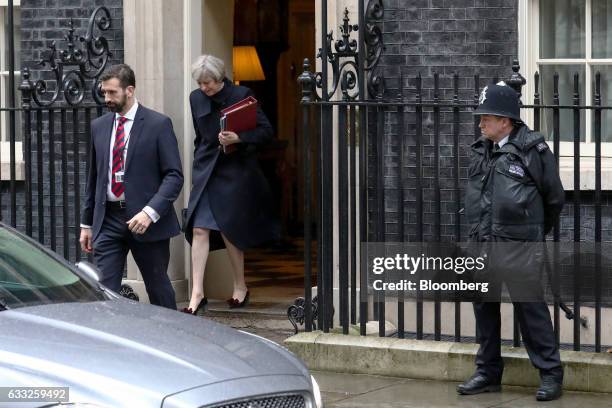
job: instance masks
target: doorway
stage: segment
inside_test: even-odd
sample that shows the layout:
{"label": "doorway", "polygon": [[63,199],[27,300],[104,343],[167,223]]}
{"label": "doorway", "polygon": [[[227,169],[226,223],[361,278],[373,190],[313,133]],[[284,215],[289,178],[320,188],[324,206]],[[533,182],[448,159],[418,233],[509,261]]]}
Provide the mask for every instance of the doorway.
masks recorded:
{"label": "doorway", "polygon": [[303,59],[307,55],[313,62],[315,55],[315,0],[241,0],[234,12],[234,46],[255,46],[265,75],[265,80],[240,82],[253,90],[276,132],[275,141],[259,153],[260,164],[273,189],[276,199],[282,227],[282,240],[274,245],[248,251],[245,255],[245,276],[251,292],[251,308],[285,310],[293,301],[304,293],[303,226],[303,175],[302,110],[300,105],[301,91],[297,79],[302,71]]}

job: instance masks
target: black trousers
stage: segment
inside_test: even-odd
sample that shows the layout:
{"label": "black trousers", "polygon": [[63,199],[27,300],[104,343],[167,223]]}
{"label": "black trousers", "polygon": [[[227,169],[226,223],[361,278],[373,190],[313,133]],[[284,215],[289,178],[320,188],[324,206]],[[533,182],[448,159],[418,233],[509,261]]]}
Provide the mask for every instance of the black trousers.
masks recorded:
{"label": "black trousers", "polygon": [[489,301],[478,301],[473,303],[476,322],[476,337],[480,346],[476,358],[477,371],[493,381],[501,381],[504,366],[501,354],[501,325],[500,302],[503,284],[507,289],[517,317],[523,342],[531,362],[540,372],[540,376],[553,376],[560,384],[564,376],[549,309],[544,299],[542,283],[540,276],[542,272],[542,256],[537,245],[531,242],[517,241],[493,236],[491,242],[483,243],[483,248],[490,254],[488,278],[490,285],[488,296]]}
{"label": "black trousers", "polygon": [[[551,376],[561,383],[563,378],[563,369],[561,364],[559,350],[556,344],[555,337],[549,310],[545,302],[514,302],[513,306],[518,318],[522,338],[531,362],[540,372],[540,376]],[[478,302],[473,304],[475,313],[477,340],[480,346],[476,358],[477,371],[493,381],[501,381],[504,366],[501,354],[501,318],[499,302]]]}
{"label": "black trousers", "polygon": [[101,270],[101,283],[117,293],[120,289],[128,252],[131,252],[142,275],[147,293],[151,304],[157,305],[176,310],[175,293],[167,274],[170,256],[169,239],[151,242],[140,242],[136,240],[126,224],[129,219],[124,209],[107,206],[104,221],[100,232],[93,244],[95,265]]}

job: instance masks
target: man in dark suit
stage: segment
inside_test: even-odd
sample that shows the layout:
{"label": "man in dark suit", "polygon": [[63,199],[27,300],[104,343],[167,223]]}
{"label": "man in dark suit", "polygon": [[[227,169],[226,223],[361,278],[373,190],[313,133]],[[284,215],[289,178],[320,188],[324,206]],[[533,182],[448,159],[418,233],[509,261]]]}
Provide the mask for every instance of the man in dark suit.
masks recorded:
{"label": "man in dark suit", "polygon": [[179,234],[180,228],[173,204],[182,189],[183,182],[182,167],[176,138],[169,118],[139,104],[135,97],[135,74],[128,65],[120,64],[112,67],[100,77],[101,89],[110,112],[94,120],[91,125],[91,151],[85,202],[82,219],[80,239],[81,248],[88,253],[93,251],[95,262],[101,273],[101,283],[115,291],[119,291],[128,251],[131,251],[143,277],[146,289],[151,303],[172,309],[176,308],[175,294],[167,274],[170,238]]}

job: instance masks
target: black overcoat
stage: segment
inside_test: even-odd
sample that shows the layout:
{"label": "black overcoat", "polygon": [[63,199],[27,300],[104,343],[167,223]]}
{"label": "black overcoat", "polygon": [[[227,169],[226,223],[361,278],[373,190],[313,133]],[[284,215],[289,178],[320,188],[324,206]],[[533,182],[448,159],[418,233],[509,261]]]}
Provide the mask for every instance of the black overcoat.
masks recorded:
{"label": "black overcoat", "polygon": [[271,141],[273,134],[273,129],[259,106],[257,112],[257,127],[252,130],[238,133],[242,143],[237,144],[238,150],[229,154],[223,154],[218,141],[220,110],[240,101],[254,93],[246,87],[235,85],[225,78],[222,90],[211,98],[198,88],[190,93],[190,104],[196,137],[194,141],[195,146],[193,164],[191,192],[183,226],[188,243],[192,243],[192,216],[205,188],[208,192],[211,210],[220,229],[235,246],[242,250],[279,238],[280,226],[274,210],[275,206],[269,185],[259,166],[256,155],[257,147]]}

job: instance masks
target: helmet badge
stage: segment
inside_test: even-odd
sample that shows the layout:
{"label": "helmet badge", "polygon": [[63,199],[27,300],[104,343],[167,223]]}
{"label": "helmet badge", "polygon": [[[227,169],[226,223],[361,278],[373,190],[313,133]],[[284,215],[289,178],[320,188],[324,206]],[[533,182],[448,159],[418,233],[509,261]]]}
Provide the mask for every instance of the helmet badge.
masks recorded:
{"label": "helmet badge", "polygon": [[488,88],[488,86],[485,86],[485,87],[482,91],[479,98],[479,105],[482,105],[485,101],[487,99],[487,95],[486,95]]}

